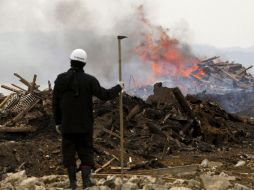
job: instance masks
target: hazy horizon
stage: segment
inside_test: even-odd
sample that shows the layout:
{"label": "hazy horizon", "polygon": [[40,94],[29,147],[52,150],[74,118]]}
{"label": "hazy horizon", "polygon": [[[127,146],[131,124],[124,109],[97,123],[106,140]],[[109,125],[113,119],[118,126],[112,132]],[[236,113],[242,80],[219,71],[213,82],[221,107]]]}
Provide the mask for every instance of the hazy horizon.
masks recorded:
{"label": "hazy horizon", "polygon": [[[49,79],[53,84],[56,75],[67,70],[69,66],[69,55],[74,48],[84,48],[88,53],[88,61],[86,71],[97,77],[103,86],[109,87],[115,84],[118,79],[117,68],[117,43],[116,36],[120,34],[130,37],[123,42],[123,50],[124,74],[126,80],[132,72],[144,72],[144,77],[149,75],[149,70],[144,64],[134,64],[142,61],[131,51],[141,42],[142,33],[150,32],[150,28],[145,27],[136,8],[143,4],[143,13],[153,27],[169,28],[168,34],[182,43],[187,44],[191,52],[201,58],[213,56],[219,56],[230,61],[236,61],[246,66],[253,64],[254,56],[254,21],[252,7],[254,7],[254,1],[248,0],[243,1],[216,0],[212,1],[202,0],[191,1],[186,0],[172,1],[172,0],[156,2],[149,0],[111,0],[104,2],[97,0],[91,1],[71,0],[73,1],[52,0],[49,4],[42,0],[21,2],[17,0],[10,1],[2,0],[0,4],[0,43],[0,67],[1,73],[0,78],[1,84],[19,83],[13,75],[14,71],[31,81],[34,73],[38,75],[38,84],[45,85]],[[0,92],[6,92],[1,88]]]}

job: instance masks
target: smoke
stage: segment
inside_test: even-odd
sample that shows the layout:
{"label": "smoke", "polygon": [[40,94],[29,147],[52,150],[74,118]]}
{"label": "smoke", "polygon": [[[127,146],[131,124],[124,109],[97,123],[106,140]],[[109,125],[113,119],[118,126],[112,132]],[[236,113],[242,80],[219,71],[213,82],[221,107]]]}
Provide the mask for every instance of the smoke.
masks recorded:
{"label": "smoke", "polygon": [[86,50],[88,54],[87,66],[85,68],[86,72],[93,75],[98,78],[102,85],[108,87],[114,85],[118,79],[118,64],[117,43],[116,36],[120,34],[128,36],[128,38],[122,42],[123,60],[123,73],[124,79],[127,83],[130,76],[137,80],[143,81],[147,79],[151,73],[151,69],[142,63],[133,50],[141,43],[142,33],[151,32],[151,28],[145,18],[146,10],[142,6],[138,8],[138,1],[118,1],[110,0],[106,2],[82,0],[53,0],[47,3],[43,0],[29,0],[22,2],[15,0],[10,1],[6,0],[0,0],[0,39],[1,43],[0,50],[0,78],[1,84],[17,83],[16,79],[13,75],[14,71],[27,79],[32,80],[33,73],[38,75],[38,83],[44,87],[49,79],[52,83],[58,74],[65,71],[69,68],[69,56],[72,50],[78,48],[82,48]]}
{"label": "smoke", "polygon": [[[0,50],[0,69],[1,73],[0,78],[1,84],[17,82],[12,75],[15,72],[17,72],[29,80],[32,79],[33,74],[38,74],[38,79],[40,84],[47,84],[47,80],[54,81],[58,73],[66,71],[69,67],[69,56],[72,50],[76,48],[84,48],[88,53],[88,61],[86,71],[101,79],[101,83],[105,85],[110,84],[117,80],[117,42],[115,37],[118,33],[115,26],[110,22],[104,23],[103,15],[95,9],[96,5],[90,5],[94,3],[86,1],[76,0],[66,1],[54,0],[49,3],[41,0],[36,1],[28,0],[24,3],[17,0],[10,1],[2,0],[0,3],[0,39],[1,43]],[[122,21],[115,21],[120,23]],[[108,30],[101,30],[105,28]]]}

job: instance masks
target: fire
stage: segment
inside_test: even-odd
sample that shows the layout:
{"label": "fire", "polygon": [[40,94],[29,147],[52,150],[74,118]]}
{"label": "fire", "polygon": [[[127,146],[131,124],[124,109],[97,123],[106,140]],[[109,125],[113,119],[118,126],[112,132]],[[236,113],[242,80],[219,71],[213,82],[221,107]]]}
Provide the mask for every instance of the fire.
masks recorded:
{"label": "fire", "polygon": [[195,78],[201,79],[205,76],[205,72],[200,68],[197,68],[196,70],[192,72],[192,76],[197,77]]}
{"label": "fire", "polygon": [[[141,20],[152,32],[142,33],[142,41],[138,45],[135,50],[139,58],[145,63],[150,64],[151,69],[154,76],[154,78],[165,77],[189,77],[191,74],[197,78],[202,78],[204,74],[204,71],[198,67],[198,63],[200,63],[199,59],[191,53],[189,49],[184,47],[178,40],[169,36],[168,30],[161,27],[157,27],[152,25],[144,16],[142,11],[142,7],[139,8]],[[195,74],[192,73],[195,71]]]}
{"label": "fire", "polygon": [[143,39],[144,39],[142,43],[140,43],[136,49],[136,52],[140,58],[145,62],[151,63],[151,67],[153,72],[156,76],[176,76],[180,75],[184,77],[189,77],[192,72],[198,68],[197,64],[201,61],[192,55],[184,52],[181,48],[179,43],[176,39],[172,39],[162,30],[160,36],[158,40],[153,39],[152,34],[146,34]]}

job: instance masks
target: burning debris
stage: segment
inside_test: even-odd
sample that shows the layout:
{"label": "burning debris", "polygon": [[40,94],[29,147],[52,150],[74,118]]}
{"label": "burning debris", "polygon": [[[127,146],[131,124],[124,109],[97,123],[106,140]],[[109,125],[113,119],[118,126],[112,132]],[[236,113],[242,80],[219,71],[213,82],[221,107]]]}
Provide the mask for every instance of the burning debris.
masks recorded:
{"label": "burning debris", "polygon": [[223,62],[217,59],[220,58],[215,56],[211,58],[204,60],[199,64],[198,65],[198,69],[192,72],[191,77],[192,77],[196,80],[199,85],[205,86],[205,90],[209,91],[207,92],[212,92],[221,91],[220,93],[224,91],[241,90],[253,90],[254,84],[254,79],[252,75],[246,72],[254,66],[251,66],[247,68],[243,67],[241,64],[232,62],[231,63],[227,62],[229,61]]}
{"label": "burning debris", "polygon": [[[163,86],[172,87],[178,86],[184,94],[210,93],[217,94],[223,94],[235,91],[246,90],[252,91],[254,86],[254,79],[252,75],[247,72],[252,66],[245,68],[242,64],[227,61],[223,61],[217,56],[203,60],[195,55],[191,50],[191,48],[177,39],[170,35],[169,30],[160,26],[153,25],[144,15],[143,7],[141,5],[138,10],[140,20],[146,30],[141,33],[141,41],[136,46],[134,52],[139,59],[138,64],[142,64],[142,67],[145,67],[144,72],[130,73],[129,84],[129,93],[141,97],[145,99],[152,94],[152,87],[146,87],[159,81],[163,82]],[[141,91],[145,88],[145,92]]]}
{"label": "burning debris", "polygon": [[[173,77],[169,74],[164,75],[164,74],[160,75],[164,85],[169,86],[173,86],[178,85],[186,93],[192,94],[203,93],[223,94],[235,91],[239,91],[244,90],[252,91],[254,86],[254,77],[246,71],[252,68],[252,66],[246,68],[242,65],[238,63],[232,63],[234,62],[229,63],[228,61],[223,62],[218,59],[219,57],[216,56],[199,62],[196,68],[190,72],[189,72],[187,76],[181,75]],[[137,95],[142,97],[142,90],[148,88],[151,95],[151,88],[144,86],[140,88],[132,88],[129,93]],[[168,68],[160,68],[164,72],[170,71],[170,67]],[[144,94],[148,93],[143,93]]]}
{"label": "burning debris", "polygon": [[[228,62],[229,61],[224,62],[220,61],[218,56],[216,56],[211,58],[201,61],[197,66],[196,70],[192,71],[189,76],[190,77],[177,76],[173,78],[170,76],[162,78],[163,84],[165,86],[171,87],[177,85],[186,94],[192,94],[198,98],[204,100],[217,102],[220,106],[228,112],[232,113],[236,113],[240,112],[243,114],[250,116],[254,116],[254,111],[249,112],[245,110],[251,110],[254,106],[253,102],[253,97],[254,77],[250,73],[246,72],[253,67],[251,66],[247,68],[238,63]],[[148,85],[142,87],[130,89],[128,93],[145,99],[153,93],[153,87]]]}

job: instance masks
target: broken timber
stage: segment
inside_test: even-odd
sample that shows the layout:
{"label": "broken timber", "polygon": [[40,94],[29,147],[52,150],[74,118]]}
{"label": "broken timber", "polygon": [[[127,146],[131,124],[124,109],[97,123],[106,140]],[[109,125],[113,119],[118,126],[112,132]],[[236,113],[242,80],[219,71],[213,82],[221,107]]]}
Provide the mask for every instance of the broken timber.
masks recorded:
{"label": "broken timber", "polygon": [[156,169],[148,170],[133,171],[129,171],[128,174],[132,174],[132,173],[144,175],[152,175],[157,176],[166,175],[179,176],[177,177],[184,176],[192,175],[196,174],[199,166],[198,164],[192,164],[194,165],[189,165],[173,167],[165,168]]}
{"label": "broken timber", "polygon": [[16,127],[12,127],[0,126],[0,133],[22,133],[35,132],[37,129],[34,127],[28,126]]}
{"label": "broken timber", "polygon": [[11,120],[6,123],[5,125],[10,125],[15,123],[24,117],[24,115],[32,109],[40,100],[41,99],[37,99],[32,105],[28,107],[24,110],[21,112],[15,117]]}
{"label": "broken timber", "polygon": [[180,105],[180,110],[181,108],[182,113],[185,113],[189,119],[193,121],[192,124],[193,125],[186,125],[184,129],[181,131],[185,134],[192,126],[194,127],[194,131],[191,131],[190,133],[194,132],[196,136],[199,132],[200,134],[200,124],[198,120],[196,119],[195,115],[192,110],[190,106],[183,95],[178,87],[177,87],[173,89],[173,92]]}
{"label": "broken timber", "polygon": [[5,85],[1,85],[1,87],[7,90],[14,92],[18,94],[21,93],[20,90],[15,89],[11,87]]}
{"label": "broken timber", "polygon": [[100,167],[101,168],[96,169],[94,173],[97,173],[105,168],[110,165],[112,161],[116,159],[114,156],[112,159],[108,161]]}

